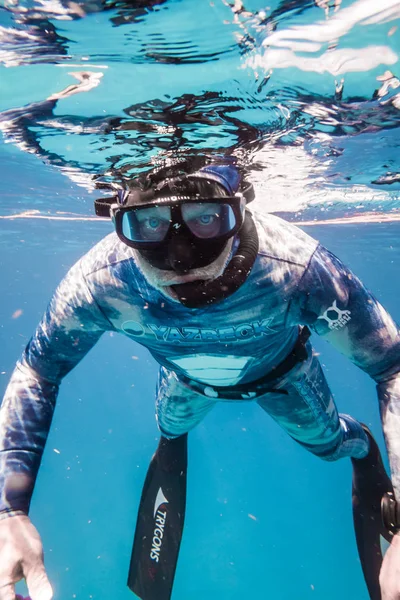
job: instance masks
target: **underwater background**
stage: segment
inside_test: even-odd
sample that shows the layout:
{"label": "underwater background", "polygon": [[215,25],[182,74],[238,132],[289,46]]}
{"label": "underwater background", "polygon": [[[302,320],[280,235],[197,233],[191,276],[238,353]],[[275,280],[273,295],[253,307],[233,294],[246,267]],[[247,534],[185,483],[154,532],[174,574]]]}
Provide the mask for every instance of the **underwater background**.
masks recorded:
{"label": "underwater background", "polygon": [[[77,259],[113,228],[110,222],[94,217],[93,200],[121,182],[154,166],[187,158],[231,156],[245,168],[258,193],[253,210],[273,212],[299,225],[348,264],[399,322],[400,200],[400,3],[393,0],[315,1],[165,0],[120,2],[94,1],[0,0],[0,169],[2,186],[0,196],[0,394],[60,279]],[[289,600],[367,600],[351,522],[351,461],[325,464],[296,445],[253,403],[220,403],[189,436],[188,498],[185,528],[172,600],[238,600],[243,598]],[[57,599],[133,599],[126,582],[141,486],[159,437],[153,413],[157,366],[146,350],[121,336],[107,334],[63,383],[29,514],[43,537],[46,565]],[[340,409],[369,424],[383,449],[376,395],[372,380],[318,338],[313,340]]]}

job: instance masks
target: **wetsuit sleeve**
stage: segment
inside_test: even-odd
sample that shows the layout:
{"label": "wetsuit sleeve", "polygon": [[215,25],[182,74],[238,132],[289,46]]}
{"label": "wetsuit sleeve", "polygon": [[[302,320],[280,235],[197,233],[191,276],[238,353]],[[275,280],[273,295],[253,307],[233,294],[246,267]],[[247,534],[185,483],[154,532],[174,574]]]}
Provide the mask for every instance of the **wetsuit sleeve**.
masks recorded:
{"label": "wetsuit sleeve", "polygon": [[0,518],[7,516],[28,512],[32,492],[53,415],[59,385],[63,377],[77,364],[99,339],[103,332],[112,328],[97,306],[88,288],[79,262],[70,271],[58,288],[39,325],[17,364],[5,393],[0,410]]}
{"label": "wetsuit sleeve", "polygon": [[297,313],[295,317],[298,322],[309,325],[314,331],[328,340],[341,352],[372,377],[377,383],[377,388],[380,404],[381,417],[389,458],[394,486],[400,498],[400,334],[398,326],[383,307],[361,282],[337,257],[321,246],[318,246],[300,282],[292,309]]}

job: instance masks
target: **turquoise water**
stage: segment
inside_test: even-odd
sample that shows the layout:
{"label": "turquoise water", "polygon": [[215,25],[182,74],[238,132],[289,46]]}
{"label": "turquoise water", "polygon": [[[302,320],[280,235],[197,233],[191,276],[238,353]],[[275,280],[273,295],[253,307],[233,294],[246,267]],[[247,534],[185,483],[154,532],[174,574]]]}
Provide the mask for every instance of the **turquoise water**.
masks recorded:
{"label": "turquoise water", "polygon": [[[247,166],[258,191],[258,210],[271,210],[303,225],[304,229],[331,249],[359,275],[399,322],[400,318],[398,272],[400,256],[399,216],[399,55],[400,47],[398,3],[367,14],[367,2],[343,2],[337,11],[310,2],[274,3],[249,2],[235,14],[233,2],[186,2],[46,4],[7,3],[0,9],[1,109],[0,126],[4,134],[0,157],[3,186],[0,205],[1,281],[0,394],[4,390],[13,365],[32,333],[57,283],[75,261],[112,228],[109,223],[93,219],[92,203],[99,189],[165,160],[200,154],[237,156]],[[172,600],[231,600],[275,598],[281,600],[368,600],[353,538],[351,511],[351,469],[349,461],[326,465],[296,446],[256,405],[235,403],[219,405],[191,435],[187,519]],[[132,599],[126,581],[138,503],[147,466],[158,440],[153,403],[157,366],[144,350],[121,336],[106,335],[63,383],[30,514],[43,537],[47,569],[58,599]],[[374,383],[319,339],[314,340],[340,409],[368,423],[382,444]],[[77,82],[74,73],[90,72],[91,89],[60,99],[52,111],[31,106]],[[343,92],[336,90],[344,78]]]}

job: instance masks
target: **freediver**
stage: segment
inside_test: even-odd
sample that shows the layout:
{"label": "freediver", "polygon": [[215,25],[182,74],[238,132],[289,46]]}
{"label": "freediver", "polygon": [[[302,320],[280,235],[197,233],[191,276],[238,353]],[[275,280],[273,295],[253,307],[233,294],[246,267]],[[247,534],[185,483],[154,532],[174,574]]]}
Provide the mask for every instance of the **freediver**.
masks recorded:
{"label": "freediver", "polygon": [[[116,231],[103,239],[73,266],[57,289],[43,318],[13,371],[0,411],[0,600],[15,600],[14,584],[25,576],[32,600],[50,600],[53,592],[46,574],[40,537],[28,516],[31,497],[49,429],[61,380],[71,371],[107,331],[121,332],[148,349],[160,366],[155,415],[162,438],[150,466],[142,494],[128,584],[144,600],[170,598],[183,525],[186,487],[186,436],[220,400],[257,402],[297,443],[326,462],[350,457],[353,465],[353,511],[358,548],[371,599],[396,600],[400,599],[400,530],[395,494],[400,494],[400,339],[398,327],[384,308],[340,260],[302,230],[276,216],[253,214],[247,206],[254,196],[253,188],[233,162],[197,164],[188,162],[157,169],[128,181],[113,197],[95,201],[98,216],[111,216]],[[311,332],[321,335],[376,381],[383,429],[391,467],[392,483],[385,472],[378,448],[369,430],[349,415],[339,414],[320,364],[309,340]],[[381,534],[391,541],[379,576],[382,558],[379,545]]]}

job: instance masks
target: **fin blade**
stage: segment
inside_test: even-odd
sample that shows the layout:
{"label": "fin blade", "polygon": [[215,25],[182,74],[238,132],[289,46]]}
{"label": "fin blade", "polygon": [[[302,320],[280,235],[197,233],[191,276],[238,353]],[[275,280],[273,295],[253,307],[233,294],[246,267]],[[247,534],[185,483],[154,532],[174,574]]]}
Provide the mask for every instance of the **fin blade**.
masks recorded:
{"label": "fin blade", "polygon": [[370,452],[364,459],[352,459],[353,469],[353,476],[352,497],[354,526],[359,556],[365,580],[371,600],[381,600],[381,591],[379,581],[379,576],[383,560],[381,546],[381,539],[391,540],[390,536],[383,524],[381,510],[381,502],[384,494],[393,490],[391,481],[385,469],[379,448],[368,427],[362,425],[370,441]]}
{"label": "fin blade", "polygon": [[187,464],[187,435],[171,440],[162,438],[149,467],[143,489],[138,515],[128,578],[128,586],[141,600],[170,600],[183,531],[186,504]]}
{"label": "fin blade", "polygon": [[379,575],[382,564],[381,537],[381,526],[375,522],[374,516],[368,512],[364,512],[365,506],[353,506],[353,511],[354,525],[358,552],[364,577],[371,600],[381,600],[381,591],[379,581]]}

